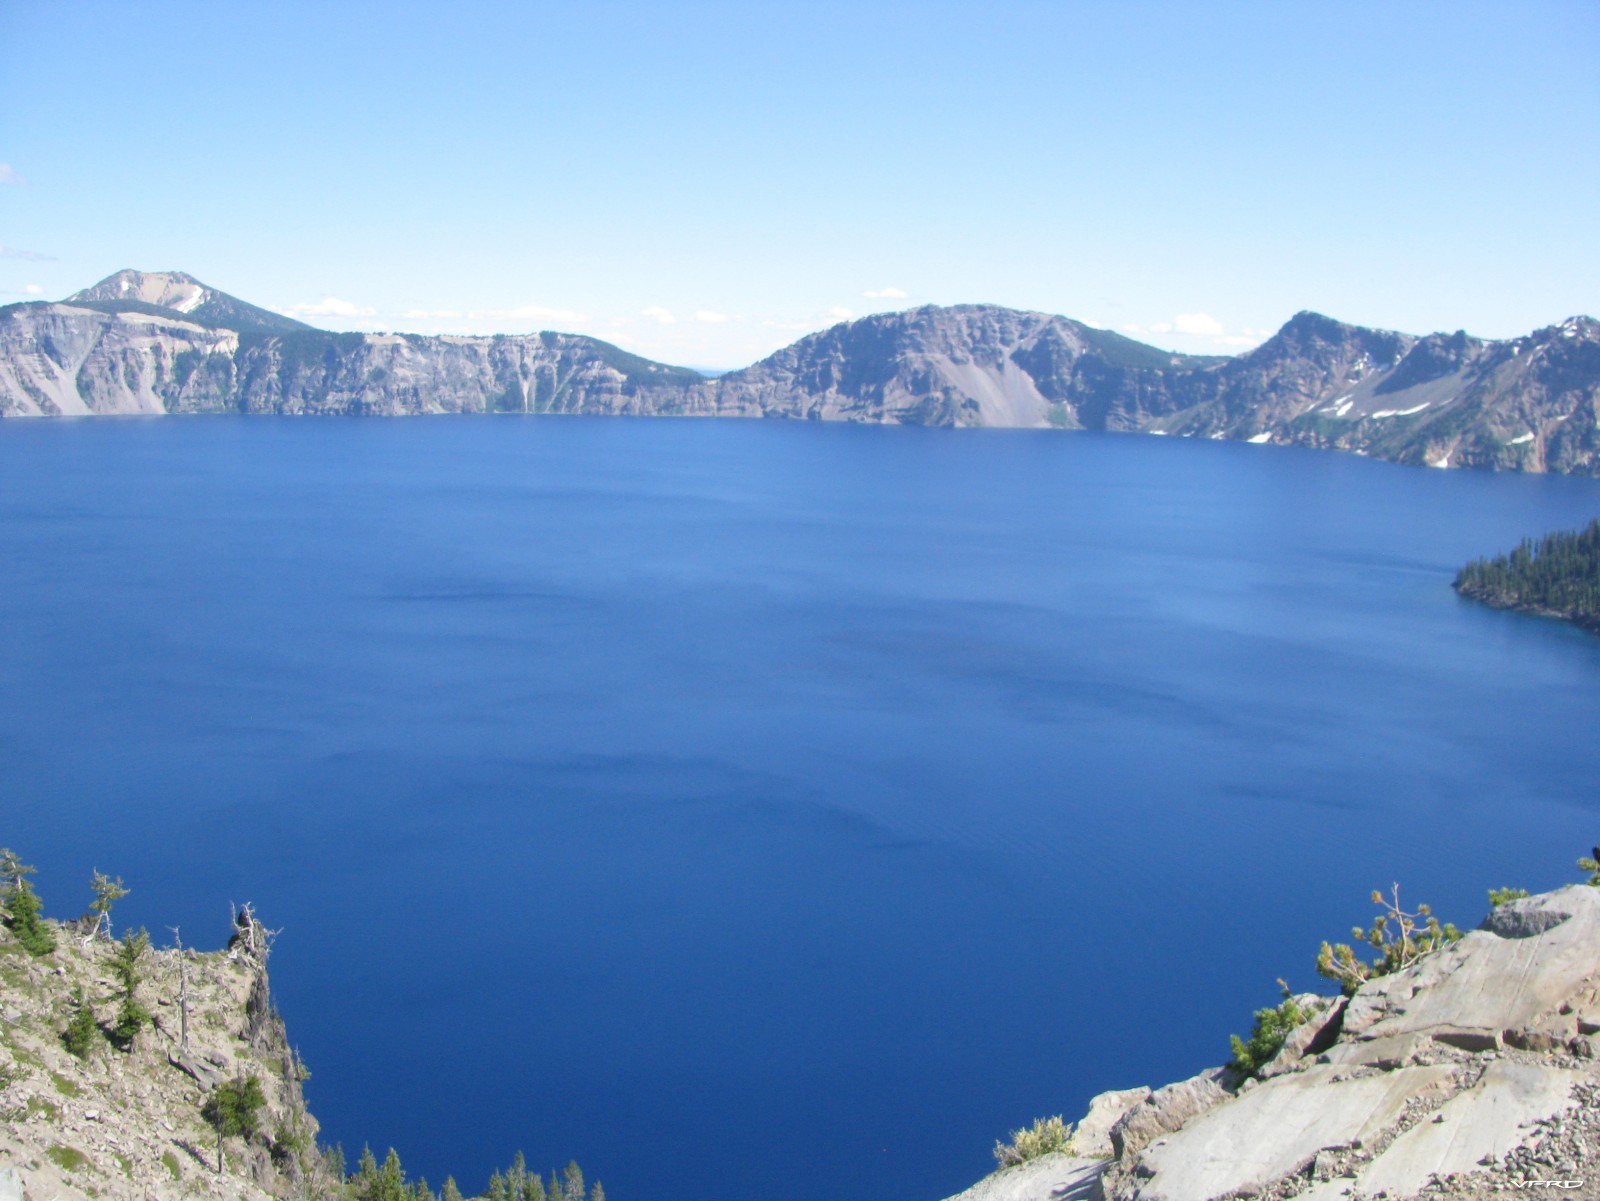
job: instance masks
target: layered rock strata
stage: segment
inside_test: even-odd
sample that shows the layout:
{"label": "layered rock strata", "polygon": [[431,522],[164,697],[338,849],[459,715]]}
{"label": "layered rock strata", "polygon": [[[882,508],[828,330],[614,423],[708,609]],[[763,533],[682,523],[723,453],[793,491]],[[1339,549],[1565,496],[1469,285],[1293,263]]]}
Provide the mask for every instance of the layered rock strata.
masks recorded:
{"label": "layered rock strata", "polygon": [[1090,429],[1334,448],[1410,464],[1595,474],[1600,471],[1600,322],[1579,316],[1513,340],[1484,340],[1460,332],[1421,337],[1348,325],[1314,313],[1299,313],[1259,347],[1233,358],[1176,355],[1067,318],[988,305],[929,306],[841,323],[718,379],[641,358],[595,338],[559,333],[480,337],[329,333],[240,301],[182,274],[123,271],[57,304],[33,302],[0,307],[0,417],[203,412],[374,415],[487,412],[769,417],[892,424]]}
{"label": "layered rock strata", "polygon": [[1530,1190],[1539,1195],[1600,1198],[1600,888],[1577,885],[1499,906],[1480,929],[1398,973],[1369,981],[1346,1000],[1337,998],[1293,1035],[1255,1080],[1220,1068],[1153,1091],[1127,1090],[1094,1098],[1073,1150],[997,1174],[952,1201],[1058,1201],[1067,1196],[1104,1201],[1366,1201],[1432,1198],[1477,1199]]}

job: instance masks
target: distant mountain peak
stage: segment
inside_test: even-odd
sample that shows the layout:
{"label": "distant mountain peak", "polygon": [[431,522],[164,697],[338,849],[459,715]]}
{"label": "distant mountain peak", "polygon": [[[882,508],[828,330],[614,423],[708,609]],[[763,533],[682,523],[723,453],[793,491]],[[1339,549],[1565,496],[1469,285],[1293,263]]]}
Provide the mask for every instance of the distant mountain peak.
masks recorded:
{"label": "distant mountain peak", "polygon": [[1568,318],[1553,328],[1560,337],[1581,337],[1589,339],[1600,338],[1600,322],[1592,317],[1580,314]]}
{"label": "distant mountain peak", "polygon": [[209,286],[182,271],[145,272],[133,269],[123,269],[87,288],[69,296],[63,303],[101,309],[105,311],[136,311],[163,310],[181,319],[211,328],[222,328],[261,333],[286,333],[311,329],[306,324],[245,302]]}
{"label": "distant mountain peak", "polygon": [[137,301],[187,314],[200,306],[211,295],[221,295],[186,273],[174,271],[146,272],[124,268],[94,285],[69,296],[65,303],[92,301]]}

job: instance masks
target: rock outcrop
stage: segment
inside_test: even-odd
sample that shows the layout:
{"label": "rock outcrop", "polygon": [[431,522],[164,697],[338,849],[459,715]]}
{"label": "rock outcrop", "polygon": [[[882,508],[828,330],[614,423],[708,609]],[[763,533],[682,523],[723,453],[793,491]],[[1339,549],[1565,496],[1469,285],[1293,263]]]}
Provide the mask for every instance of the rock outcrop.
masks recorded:
{"label": "rock outcrop", "polygon": [[[1431,1198],[1478,1199],[1526,1189],[1539,1194],[1600,1199],[1600,888],[1576,885],[1499,906],[1478,930],[1392,975],[1368,981],[1345,1002],[1334,1001],[1290,1036],[1277,1056],[1254,1080],[1220,1068],[1146,1094],[1125,1091],[1097,1096],[1081,1126],[1089,1135],[1073,1151],[1092,1160],[1055,1156],[995,1174],[957,1201],[1058,1201],[1066,1195],[1108,1201],[1365,1201]],[[1105,1147],[1099,1127],[1107,1110],[1119,1111]]]}
{"label": "rock outcrop", "polygon": [[838,324],[719,379],[643,359],[594,338],[550,332],[518,336],[464,337],[325,332],[221,293],[182,273],[123,271],[59,303],[31,302],[0,307],[0,416],[191,413],[377,414],[508,412],[770,417],[949,426],[1057,427],[1294,444],[1339,449],[1419,465],[1600,474],[1600,322],[1580,316],[1511,341],[1487,341],[1458,332],[1421,337],[1348,325],[1314,313],[1299,313],[1262,346],[1234,358],[1176,355],[1067,318],[988,305],[929,306]]}
{"label": "rock outcrop", "polygon": [[[81,938],[71,924],[58,928],[56,952],[39,959],[26,954],[6,929],[0,933],[0,1201],[87,1201],[91,1198],[211,1198],[256,1201],[322,1194],[310,1186],[328,1184],[316,1145],[317,1124],[307,1111],[301,1091],[302,1068],[270,1003],[264,962],[243,947],[207,953],[171,949],[145,952],[139,996],[155,1018],[124,1051],[98,1030],[85,1058],[69,1053],[62,1036],[82,997],[96,1008],[104,1030],[116,1012],[109,964],[115,945],[104,937]],[[265,1101],[255,1136],[225,1139],[223,1172],[217,1172],[218,1137],[202,1116],[202,1105],[218,1084],[255,1076]]]}

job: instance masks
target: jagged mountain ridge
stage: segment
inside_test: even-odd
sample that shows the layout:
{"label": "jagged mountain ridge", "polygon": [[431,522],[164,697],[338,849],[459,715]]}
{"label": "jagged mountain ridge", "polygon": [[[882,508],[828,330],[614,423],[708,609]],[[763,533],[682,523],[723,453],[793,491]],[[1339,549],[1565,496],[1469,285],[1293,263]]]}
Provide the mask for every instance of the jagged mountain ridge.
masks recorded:
{"label": "jagged mountain ridge", "polygon": [[1580,316],[1514,340],[1490,341],[1459,333],[1420,336],[1354,326],[1302,311],[1259,348],[1233,358],[1175,355],[1064,317],[987,305],[931,306],[871,316],[809,335],[751,366],[716,378],[643,359],[592,337],[558,333],[481,337],[329,333],[250,305],[182,274],[123,271],[59,303],[32,302],[0,308],[0,416],[115,413],[242,412],[374,414],[492,411],[775,417],[950,426],[1062,427],[1324,446],[1412,464],[1600,474],[1600,322]]}

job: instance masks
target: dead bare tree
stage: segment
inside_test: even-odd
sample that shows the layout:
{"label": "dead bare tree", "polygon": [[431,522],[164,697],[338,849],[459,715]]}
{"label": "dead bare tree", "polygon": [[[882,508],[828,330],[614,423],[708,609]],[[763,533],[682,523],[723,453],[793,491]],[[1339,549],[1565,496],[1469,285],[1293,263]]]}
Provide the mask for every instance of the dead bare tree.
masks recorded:
{"label": "dead bare tree", "polygon": [[181,940],[180,927],[169,927],[173,935],[178,960],[180,980],[179,1008],[180,1018],[180,1050],[186,1053],[188,1038],[188,1022],[190,1010],[187,976],[187,956]]}
{"label": "dead bare tree", "polygon": [[253,904],[247,902],[240,907],[229,903],[233,913],[234,932],[229,944],[229,958],[237,958],[240,953],[256,963],[263,971],[266,967],[272,944],[282,931],[269,929],[256,917]]}

